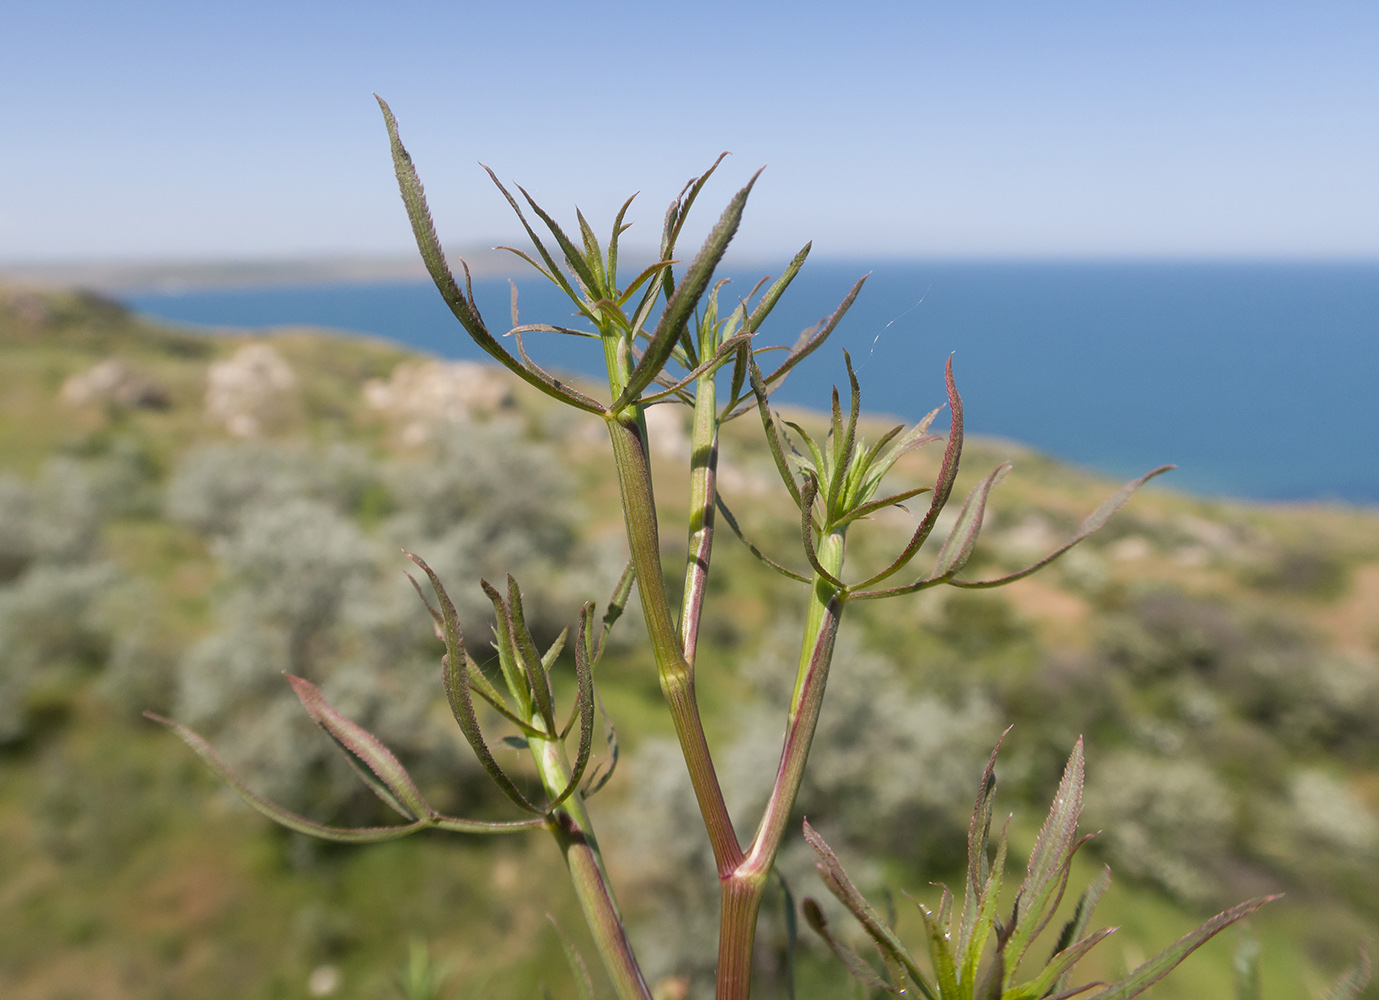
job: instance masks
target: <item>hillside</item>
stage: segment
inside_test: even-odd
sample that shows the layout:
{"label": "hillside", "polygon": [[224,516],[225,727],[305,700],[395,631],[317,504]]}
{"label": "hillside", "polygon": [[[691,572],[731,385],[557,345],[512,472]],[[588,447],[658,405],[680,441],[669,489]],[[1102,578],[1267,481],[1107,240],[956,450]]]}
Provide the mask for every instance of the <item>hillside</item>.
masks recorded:
{"label": "hillside", "polygon": [[[506,815],[451,721],[437,680],[438,643],[402,572],[401,547],[422,554],[452,585],[468,636],[488,635],[479,577],[520,579],[537,635],[553,638],[586,600],[605,601],[626,560],[605,433],[597,419],[570,418],[496,369],[425,359],[391,344],[306,331],[211,337],[148,324],[98,295],[0,287],[0,996],[45,998],[400,996],[391,981],[416,941],[450,971],[442,997],[575,995],[548,912],[584,940],[556,851],[539,835],[485,841],[432,834],[368,848],[325,847],[275,829],[238,804],[176,739],[140,716],[149,709],[197,726],[266,793],[325,822],[373,822],[379,807],[300,709],[280,674],[302,674],[392,746],[438,805],[481,817]],[[801,807],[868,884],[929,897],[929,882],[956,878],[976,779],[996,737],[1013,722],[997,774],[1016,847],[1028,849],[1072,742],[1087,737],[1089,869],[1105,860],[1118,875],[1100,920],[1122,925],[1102,961],[1132,966],[1223,905],[1263,892],[1287,892],[1247,929],[1225,934],[1149,995],[1164,1000],[1229,996],[1232,954],[1249,933],[1262,941],[1265,998],[1314,997],[1379,930],[1379,512],[1339,507],[1250,505],[1181,495],[1170,485],[1141,492],[1107,529],[1043,573],[999,591],[934,593],[850,609]],[[716,918],[711,866],[635,614],[625,616],[600,679],[623,753],[616,776],[592,806],[639,948],[664,998],[699,996]],[[721,532],[700,665],[701,699],[734,812],[749,812],[778,753],[779,702],[788,698],[800,595]],[[1016,469],[995,494],[974,567],[1016,567],[1059,541],[1116,486],[1006,441],[970,441],[959,492],[1006,458]],[[782,560],[793,554],[799,523],[750,417],[733,424],[722,449],[721,490],[751,538]],[[679,524],[688,448],[681,410],[657,407],[652,431],[666,525]],[[883,564],[913,528],[904,511],[886,511],[858,530],[855,560]],[[799,996],[844,996],[842,970],[802,938]],[[762,930],[761,996],[774,996],[785,940],[778,899]],[[781,864],[796,897],[822,893],[798,842]],[[897,478],[915,486],[934,476],[936,453],[908,455]]]}

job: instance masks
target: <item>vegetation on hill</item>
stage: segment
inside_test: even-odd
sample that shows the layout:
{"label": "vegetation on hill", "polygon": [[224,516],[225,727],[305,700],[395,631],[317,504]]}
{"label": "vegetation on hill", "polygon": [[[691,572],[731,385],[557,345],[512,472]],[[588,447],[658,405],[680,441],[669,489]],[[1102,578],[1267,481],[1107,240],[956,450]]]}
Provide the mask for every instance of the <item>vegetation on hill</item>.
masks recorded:
{"label": "vegetation on hill", "polygon": [[[395,750],[437,808],[497,818],[504,808],[450,720],[435,668],[441,647],[403,575],[402,548],[419,553],[448,581],[518,575],[538,641],[548,641],[617,581],[626,557],[621,523],[603,515],[614,492],[600,420],[569,417],[498,369],[441,364],[379,342],[303,333],[208,337],[151,325],[91,294],[0,289],[0,987],[3,997],[396,997],[400,969],[417,982],[448,966],[440,996],[573,995],[547,908],[578,938],[582,930],[573,897],[525,889],[562,884],[560,859],[544,840],[470,841],[432,835],[345,851],[282,832],[243,808],[142,710],[197,724],[261,791],[321,821],[352,825],[378,821],[381,807],[301,710],[280,674],[304,676]],[[874,899],[883,886],[928,898],[930,881],[960,879],[973,791],[994,741],[1008,723],[997,809],[1016,812],[1011,856],[1027,854],[1072,743],[1086,736],[1088,866],[1107,860],[1118,874],[1102,913],[1124,929],[1104,947],[1100,977],[1109,979],[1230,902],[1280,890],[1288,896],[1214,942],[1150,995],[1166,999],[1230,995],[1233,954],[1250,935],[1261,943],[1264,997],[1316,996],[1379,928],[1379,514],[1357,509],[1216,502],[1154,488],[1051,570],[996,592],[929,592],[903,605],[858,605],[842,641],[800,807]],[[640,953],[660,997],[697,996],[710,976],[717,916],[711,857],[633,614],[598,669],[622,764],[595,808]],[[786,582],[724,538],[700,655],[700,698],[728,797],[745,808],[764,798],[779,745],[756,721],[789,697],[798,622],[786,620]],[[1106,482],[1009,443],[976,441],[973,468],[1013,459],[975,558],[990,569],[1016,569],[1068,534],[1108,491]],[[788,552],[792,505],[750,428],[726,426],[720,488],[754,542]],[[658,409],[651,433],[658,473],[687,479],[688,438],[678,410]],[[845,996],[842,970],[800,938],[798,995]],[[763,918],[758,981],[780,987],[787,939],[779,898]],[[884,511],[851,558],[880,562],[914,527],[902,512]],[[812,854],[799,843],[779,863],[795,893],[818,894]],[[470,637],[487,633],[488,600],[459,586],[451,590]],[[902,486],[932,481],[938,457],[915,452],[897,467]],[[806,430],[826,426],[821,415],[796,413]]]}

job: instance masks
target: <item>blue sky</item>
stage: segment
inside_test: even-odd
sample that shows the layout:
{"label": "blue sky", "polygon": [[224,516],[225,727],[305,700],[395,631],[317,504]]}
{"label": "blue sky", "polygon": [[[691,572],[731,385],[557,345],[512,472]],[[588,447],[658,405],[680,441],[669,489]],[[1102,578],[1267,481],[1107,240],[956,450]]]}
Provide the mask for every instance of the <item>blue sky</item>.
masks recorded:
{"label": "blue sky", "polygon": [[601,230],[625,195],[641,190],[633,236],[652,243],[667,199],[723,149],[734,151],[709,199],[719,204],[761,164],[769,166],[754,194],[739,244],[746,252],[780,254],[814,238],[817,252],[834,255],[1379,257],[1379,3],[1147,2],[752,3],[294,2],[174,3],[145,0],[21,0],[0,17],[0,260],[403,252],[410,246],[372,90],[389,99],[426,182],[443,240],[457,244],[516,240],[515,227],[477,161],[522,184],[564,218],[577,201]]}

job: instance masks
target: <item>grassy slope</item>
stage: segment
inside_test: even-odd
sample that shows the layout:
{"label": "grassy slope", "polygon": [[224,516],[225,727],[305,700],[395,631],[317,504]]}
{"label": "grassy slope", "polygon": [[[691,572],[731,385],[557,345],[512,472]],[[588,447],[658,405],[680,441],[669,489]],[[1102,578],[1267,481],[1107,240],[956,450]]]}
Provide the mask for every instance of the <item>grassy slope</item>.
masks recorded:
{"label": "grassy slope", "polygon": [[[301,997],[309,971],[327,962],[343,969],[346,996],[381,997],[410,937],[421,937],[453,966],[454,996],[533,996],[543,980],[560,996],[571,990],[545,910],[575,928],[579,920],[560,878],[558,859],[539,838],[486,844],[427,836],[373,848],[308,853],[232,803],[170,737],[98,695],[99,663],[49,692],[37,731],[0,753],[0,994],[9,997]],[[1155,488],[1140,496],[1089,555],[997,594],[959,595],[933,613],[920,603],[863,607],[853,622],[869,643],[912,666],[911,681],[943,690],[979,683],[1016,714],[1027,737],[1023,781],[1013,791],[1034,798],[1083,722],[1074,711],[1043,711],[1051,663],[1095,655],[1100,620],[1160,585],[1248,616],[1297,623],[1322,650],[1373,659],[1379,608],[1379,515],[1324,507],[1281,508],[1199,500]],[[0,471],[31,479],[55,453],[87,458],[132,441],[163,477],[187,447],[225,436],[205,422],[200,407],[207,365],[242,343],[147,327],[106,303],[73,295],[15,298],[0,299]],[[1378,929],[1375,904],[1345,885],[1379,885],[1374,852],[1356,859],[1282,857],[1261,866],[1259,851],[1226,878],[1227,892],[1286,887],[1293,895],[1255,921],[1265,947],[1266,997],[1306,996],[1349,959],[1359,938]],[[360,385],[410,356],[392,345],[288,332],[271,341],[302,379],[301,408],[281,435],[313,442],[358,441],[381,457],[398,450],[390,427],[361,404]],[[209,630],[207,601],[218,574],[204,542],[153,512],[110,518],[102,528],[102,552],[128,575],[149,581],[169,657]],[[1018,470],[997,495],[988,568],[1018,559],[1021,524],[1063,532],[1098,504],[1109,484],[1013,446],[974,441],[960,488],[1014,452]],[[747,690],[728,666],[735,643],[771,624],[790,587],[759,569],[726,537],[710,612],[719,622],[705,657],[703,700],[715,738],[730,735],[732,705]],[[1120,881],[1106,901],[1102,920],[1125,925],[1103,956],[1108,971],[1166,943],[1191,925],[1193,916],[1149,886]],[[789,552],[788,514],[748,420],[733,426],[725,448],[745,525],[775,552]],[[172,403],[163,411],[65,407],[56,398],[63,379],[113,354],[163,383]],[[606,697],[628,745],[668,729],[635,647],[608,669]],[[1225,996],[1233,939],[1219,941],[1153,994],[1162,999]],[[1379,772],[1367,756],[1293,746],[1285,753],[1337,772],[1372,812],[1379,806]],[[1120,690],[1124,705],[1089,733],[1091,762],[1129,736],[1118,728],[1126,717],[1154,719],[1163,693],[1149,684]],[[592,438],[570,447],[590,511],[614,492],[591,421]],[[857,543],[857,562],[880,561],[906,532],[904,518],[882,517]],[[1217,736],[1190,739],[1189,752],[1249,758],[1253,743]],[[895,885],[922,894],[933,875],[896,864],[890,872]],[[660,498],[673,525],[682,474],[670,468]],[[900,478],[922,482],[936,457],[925,453],[901,470]],[[1016,843],[1028,848],[1038,816],[1022,805]],[[535,428],[552,423],[545,407],[524,397],[523,414]],[[616,533],[616,523],[595,512],[585,530]]]}

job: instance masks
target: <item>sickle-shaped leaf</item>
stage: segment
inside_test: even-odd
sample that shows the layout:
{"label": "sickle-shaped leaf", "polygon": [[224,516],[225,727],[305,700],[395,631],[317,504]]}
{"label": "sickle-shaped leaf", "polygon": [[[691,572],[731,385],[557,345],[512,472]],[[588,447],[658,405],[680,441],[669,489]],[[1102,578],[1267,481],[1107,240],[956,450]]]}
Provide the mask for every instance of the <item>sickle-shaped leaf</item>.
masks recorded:
{"label": "sickle-shaped leaf", "polygon": [[345,717],[330,705],[314,685],[300,677],[288,675],[287,679],[311,718],[345,751],[365,763],[410,815],[414,819],[430,818],[434,812],[394,754],[375,736]]}
{"label": "sickle-shaped leaf", "polygon": [[964,502],[954,526],[940,549],[931,578],[949,577],[962,569],[970,559],[982,526],[985,508],[990,492],[1008,473],[1012,467],[1010,463],[1003,463],[974,487]]}
{"label": "sickle-shaped leaf", "polygon": [[1143,476],[1126,484],[1108,499],[1084,521],[1073,538],[1063,546],[1026,568],[999,578],[983,581],[952,581],[952,585],[963,588],[974,589],[996,587],[1021,579],[1032,574],[1061,556],[1074,546],[1101,528],[1130,498],[1135,492],[1152,478],[1176,468],[1172,465],[1165,465],[1155,469]]}
{"label": "sickle-shaped leaf", "polygon": [[1094,995],[1090,1000],[1127,1000],[1138,995],[1168,974],[1190,954],[1221,930],[1280,897],[1273,895],[1250,900],[1217,915],[1138,967],[1125,979]]}
{"label": "sickle-shaped leaf", "polygon": [[[856,585],[858,591],[871,587],[904,568],[918,551],[931,532],[939,514],[948,501],[960,464],[963,441],[963,408],[953,375],[952,356],[946,363],[945,380],[952,417],[947,443],[929,507],[906,547],[888,567],[874,576]],[[897,592],[921,588],[917,585]],[[883,596],[883,592],[875,592],[872,596]]]}
{"label": "sickle-shaped leaf", "polygon": [[171,729],[256,811],[288,829],[324,839],[348,843],[371,843],[395,839],[423,829],[433,823],[430,818],[418,819],[411,823],[397,826],[365,828],[345,828],[323,825],[300,816],[256,794],[229,769],[207,741],[188,728],[151,712],[144,712],[146,717]]}

